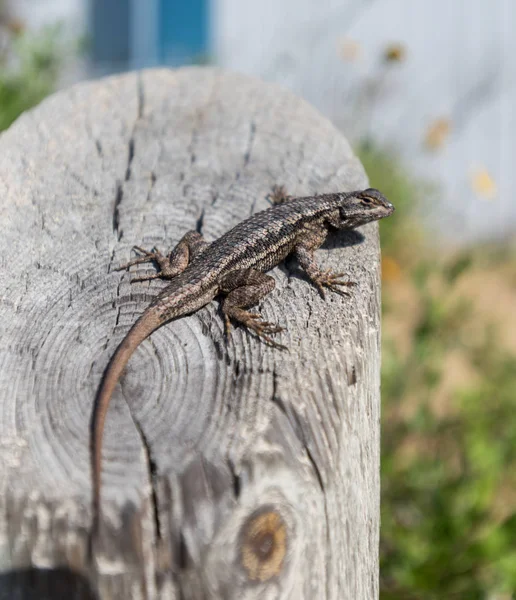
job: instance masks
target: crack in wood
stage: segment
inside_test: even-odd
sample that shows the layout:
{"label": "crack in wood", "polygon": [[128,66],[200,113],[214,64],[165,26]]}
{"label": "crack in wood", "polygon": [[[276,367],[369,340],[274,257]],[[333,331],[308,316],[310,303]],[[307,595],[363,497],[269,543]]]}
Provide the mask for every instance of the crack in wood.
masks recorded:
{"label": "crack in wood", "polygon": [[203,231],[205,213],[205,209],[204,206],[201,210],[200,214],[196,221],[196,224],[195,229],[198,233],[202,235]]}
{"label": "crack in wood", "polygon": [[293,407],[291,411],[288,411],[283,401],[278,394],[278,375],[275,369],[273,371],[273,386],[271,400],[286,417],[294,435],[305,451],[307,457],[312,466],[315,475],[323,495],[325,492],[324,478],[310,447],[297,413]]}
{"label": "crack in wood", "polygon": [[122,236],[119,230],[119,208],[123,198],[122,182],[117,181],[115,198],[112,219],[112,226],[113,230],[117,237],[118,241],[120,241]]}
{"label": "crack in wood", "polygon": [[140,72],[137,74],[137,117],[134,123],[131,135],[128,144],[128,156],[124,179],[125,180],[117,182],[115,199],[113,211],[113,230],[120,242],[123,236],[123,231],[120,226],[120,208],[124,195],[123,185],[131,179],[132,169],[132,165],[135,155],[135,136],[137,123],[141,120],[144,112],[145,101],[144,88]]}
{"label": "crack in wood", "polygon": [[256,131],[256,125],[254,121],[251,121],[250,125],[250,129],[248,141],[247,148],[244,154],[244,167],[246,167],[250,160],[253,145],[255,137]]}
{"label": "crack in wood", "polygon": [[[300,441],[302,441],[304,445],[307,457],[312,465],[314,471],[320,488],[323,493],[325,492],[325,487],[324,482],[321,471],[315,459],[311,450],[306,442],[306,438]],[[305,437],[303,434],[303,438]]]}
{"label": "crack in wood", "polygon": [[233,493],[236,500],[240,497],[242,489],[242,480],[241,476],[237,472],[235,466],[231,460],[228,460],[228,466],[231,474],[232,480],[232,485]]}
{"label": "crack in wood", "polygon": [[133,416],[129,403],[126,402],[129,409],[129,413],[141,440],[144,451],[145,458],[148,475],[148,479],[151,487],[151,506],[155,532],[155,538],[158,542],[162,540],[162,531],[159,513],[159,507],[157,487],[157,466],[155,461],[154,461],[150,445],[144,432],[141,426]]}

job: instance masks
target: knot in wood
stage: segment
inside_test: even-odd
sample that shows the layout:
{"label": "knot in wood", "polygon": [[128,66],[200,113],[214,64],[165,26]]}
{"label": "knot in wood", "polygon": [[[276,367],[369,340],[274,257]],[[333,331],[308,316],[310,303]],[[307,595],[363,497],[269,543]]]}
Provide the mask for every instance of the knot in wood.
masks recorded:
{"label": "knot in wood", "polygon": [[287,529],[284,521],[281,516],[274,508],[268,507],[253,515],[247,520],[242,530],[241,547],[241,562],[250,580],[264,582],[281,573],[287,548]]}

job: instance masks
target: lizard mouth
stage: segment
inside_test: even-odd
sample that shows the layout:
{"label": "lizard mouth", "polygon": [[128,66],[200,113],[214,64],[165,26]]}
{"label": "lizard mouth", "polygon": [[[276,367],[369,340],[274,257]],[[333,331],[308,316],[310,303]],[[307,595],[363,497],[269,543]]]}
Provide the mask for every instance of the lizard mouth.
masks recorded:
{"label": "lizard mouth", "polygon": [[386,212],[384,216],[389,216],[395,211],[395,207],[394,206],[391,202],[387,201],[386,200],[385,206]]}

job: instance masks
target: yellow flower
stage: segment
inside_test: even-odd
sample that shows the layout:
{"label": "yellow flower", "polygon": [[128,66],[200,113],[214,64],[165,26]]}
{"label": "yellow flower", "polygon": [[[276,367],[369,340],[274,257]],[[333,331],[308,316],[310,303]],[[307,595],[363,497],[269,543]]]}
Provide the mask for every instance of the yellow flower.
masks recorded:
{"label": "yellow flower", "polygon": [[484,199],[491,200],[495,198],[497,194],[497,187],[495,182],[485,167],[480,167],[475,169],[471,176],[471,187],[476,194]]}
{"label": "yellow flower", "polygon": [[387,62],[403,62],[406,57],[406,50],[404,46],[400,43],[391,43],[385,48],[384,53],[384,60]]}
{"label": "yellow flower", "polygon": [[346,61],[356,61],[359,57],[361,52],[361,48],[359,43],[354,40],[345,38],[338,41],[338,53],[341,58]]}
{"label": "yellow flower", "polygon": [[402,276],[402,270],[398,262],[394,258],[387,256],[383,256],[381,263],[381,270],[382,280],[388,282],[399,281]]}
{"label": "yellow flower", "polygon": [[448,138],[451,130],[451,123],[449,119],[445,118],[439,118],[432,122],[428,128],[425,135],[425,146],[429,149],[434,151],[441,148],[444,145]]}

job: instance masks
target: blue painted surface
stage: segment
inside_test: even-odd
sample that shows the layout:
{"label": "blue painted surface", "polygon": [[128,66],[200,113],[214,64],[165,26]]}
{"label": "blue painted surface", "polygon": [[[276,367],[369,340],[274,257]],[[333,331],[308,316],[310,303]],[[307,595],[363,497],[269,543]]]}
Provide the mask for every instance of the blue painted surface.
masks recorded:
{"label": "blue painted surface", "polygon": [[153,66],[160,64],[159,54],[159,25],[160,3],[164,0],[129,0],[131,19],[129,35],[130,41],[131,60],[130,67],[136,69]]}
{"label": "blue painted surface", "polygon": [[92,33],[92,58],[96,70],[102,73],[121,71],[131,68],[142,68],[161,64],[174,66],[206,59],[208,51],[208,32],[209,24],[208,5],[210,0],[90,0],[90,29]]}
{"label": "blue painted surface", "polygon": [[98,66],[103,67],[109,65],[114,66],[113,70],[123,68],[127,63],[130,53],[128,30],[130,15],[128,0],[90,0],[90,29],[92,33],[91,51],[93,62]]}
{"label": "blue painted surface", "polygon": [[159,58],[161,63],[177,65],[206,58],[208,51],[208,0],[160,0],[159,29]]}

